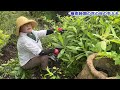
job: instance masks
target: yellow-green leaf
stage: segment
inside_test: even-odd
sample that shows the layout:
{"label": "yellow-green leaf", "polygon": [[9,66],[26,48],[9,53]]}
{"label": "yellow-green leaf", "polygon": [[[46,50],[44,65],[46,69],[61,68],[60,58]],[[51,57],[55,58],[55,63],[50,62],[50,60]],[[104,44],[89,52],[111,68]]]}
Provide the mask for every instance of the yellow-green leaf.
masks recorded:
{"label": "yellow-green leaf", "polygon": [[105,41],[101,41],[101,47],[105,52],[106,50],[106,42]]}

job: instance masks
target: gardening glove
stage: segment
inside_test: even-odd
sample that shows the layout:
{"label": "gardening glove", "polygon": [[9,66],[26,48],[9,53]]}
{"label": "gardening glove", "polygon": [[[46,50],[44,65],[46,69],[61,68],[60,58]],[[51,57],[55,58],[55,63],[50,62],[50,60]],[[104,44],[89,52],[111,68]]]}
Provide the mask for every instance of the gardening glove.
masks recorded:
{"label": "gardening glove", "polygon": [[47,30],[46,36],[47,35],[54,33],[55,29],[54,28],[49,28],[51,29]]}
{"label": "gardening glove", "polygon": [[42,50],[39,54],[40,55],[49,55],[49,54],[54,52],[54,49],[46,49]]}

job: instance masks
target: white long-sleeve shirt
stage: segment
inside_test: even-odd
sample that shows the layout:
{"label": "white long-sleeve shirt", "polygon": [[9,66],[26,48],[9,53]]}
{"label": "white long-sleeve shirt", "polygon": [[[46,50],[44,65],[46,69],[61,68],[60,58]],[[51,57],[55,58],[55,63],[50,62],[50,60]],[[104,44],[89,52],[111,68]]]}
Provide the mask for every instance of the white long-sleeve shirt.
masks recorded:
{"label": "white long-sleeve shirt", "polygon": [[18,39],[17,44],[18,55],[19,61],[21,66],[25,65],[30,59],[34,57],[39,55],[39,54],[43,49],[40,39],[40,37],[46,36],[47,30],[43,30],[37,31],[32,30],[32,32],[36,37],[36,41],[27,36],[27,33],[23,33],[21,32]]}

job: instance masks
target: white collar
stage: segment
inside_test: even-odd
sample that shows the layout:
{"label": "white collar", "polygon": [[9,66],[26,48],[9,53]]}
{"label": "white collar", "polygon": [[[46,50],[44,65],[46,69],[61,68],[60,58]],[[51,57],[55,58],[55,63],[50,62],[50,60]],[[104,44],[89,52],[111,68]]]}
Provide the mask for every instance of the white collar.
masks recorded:
{"label": "white collar", "polygon": [[26,33],[20,32],[20,36],[26,36],[28,34]]}
{"label": "white collar", "polygon": [[[20,32],[20,36],[26,36],[28,34],[26,33]],[[33,30],[32,31],[33,33]]]}

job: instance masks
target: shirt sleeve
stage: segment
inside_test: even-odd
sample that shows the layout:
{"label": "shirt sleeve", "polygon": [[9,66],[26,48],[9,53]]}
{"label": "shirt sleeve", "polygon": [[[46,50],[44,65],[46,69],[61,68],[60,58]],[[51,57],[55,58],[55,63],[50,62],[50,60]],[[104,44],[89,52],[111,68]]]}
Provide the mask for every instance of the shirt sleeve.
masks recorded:
{"label": "shirt sleeve", "polygon": [[38,31],[34,31],[37,33],[38,38],[46,36],[47,30],[42,30]]}
{"label": "shirt sleeve", "polygon": [[41,51],[40,46],[39,48],[36,44],[29,42],[26,41],[23,45],[23,48],[28,51],[33,53],[35,55],[39,55],[39,54],[42,50]]}

